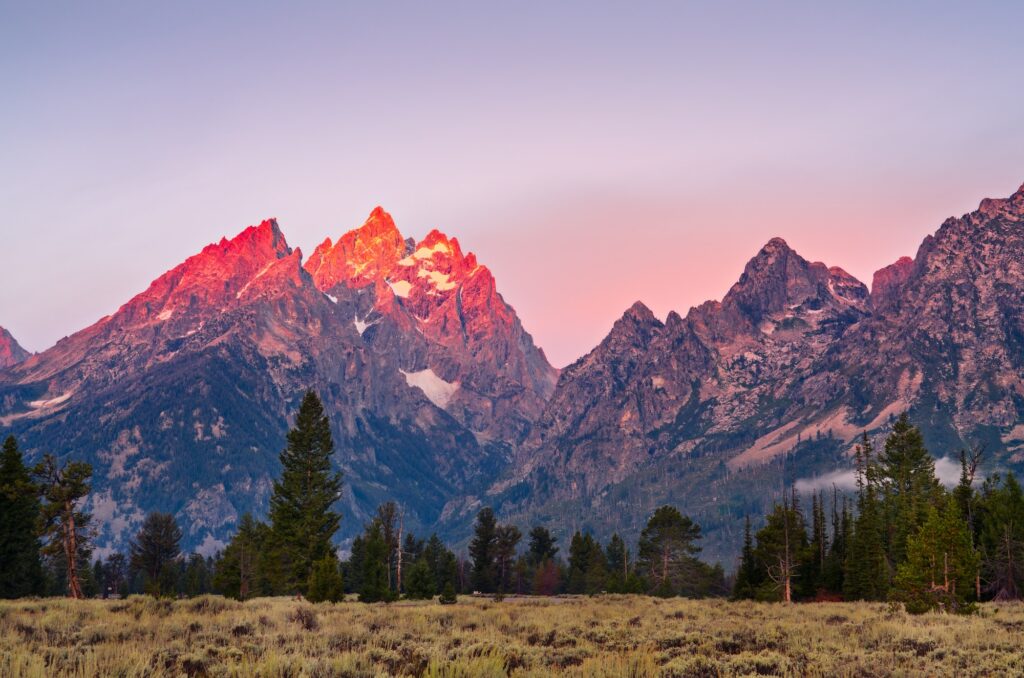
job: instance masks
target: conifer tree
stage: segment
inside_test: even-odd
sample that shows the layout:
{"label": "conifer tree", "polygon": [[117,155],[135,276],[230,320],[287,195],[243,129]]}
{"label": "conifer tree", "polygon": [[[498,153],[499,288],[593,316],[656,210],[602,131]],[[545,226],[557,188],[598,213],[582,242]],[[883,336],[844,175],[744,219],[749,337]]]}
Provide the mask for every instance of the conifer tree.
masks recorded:
{"label": "conifer tree", "polygon": [[843,592],[844,572],[852,520],[845,495],[840,506],[837,489],[833,488],[831,516],[832,534],[822,576],[823,587],[828,591],[834,594],[839,594]]}
{"label": "conifer tree", "polygon": [[808,595],[812,595],[818,591],[826,587],[825,578],[825,573],[829,547],[823,495],[812,495],[811,537],[809,547],[809,565],[807,573],[807,585],[804,590]]}
{"label": "conifer tree", "polygon": [[344,597],[344,586],[338,562],[335,556],[331,554],[319,560],[314,564],[307,587],[307,598],[313,603],[326,602],[340,602]]}
{"label": "conifer tree", "polygon": [[183,533],[172,515],[158,512],[148,514],[130,549],[130,563],[132,569],[143,574],[146,592],[156,597],[171,595],[174,591],[174,581],[169,570],[180,554],[180,541]]}
{"label": "conifer tree", "polygon": [[494,554],[498,591],[504,593],[511,591],[511,579],[517,546],[521,538],[521,531],[514,525],[500,525],[496,531]]}
{"label": "conifer tree", "polygon": [[52,455],[47,454],[34,470],[43,500],[40,517],[44,542],[43,553],[60,559],[67,585],[67,592],[70,597],[79,599],[84,597],[81,572],[83,565],[87,566],[91,549],[90,515],[82,510],[81,506],[91,490],[92,467],[88,463],[71,461],[60,467]]}
{"label": "conifer tree", "polygon": [[266,552],[272,537],[267,526],[254,520],[251,514],[245,513],[239,523],[238,530],[228,544],[214,566],[213,585],[216,591],[228,597],[243,600],[272,593],[270,584],[267,580],[268,562],[271,556]]}
{"label": "conifer tree", "polygon": [[605,559],[608,570],[608,576],[606,586],[607,591],[611,593],[627,593],[626,581],[630,574],[629,565],[629,551],[621,537],[615,532],[611,537],[605,550]]}
{"label": "conifer tree", "polygon": [[415,600],[428,600],[432,598],[436,591],[434,577],[429,564],[425,558],[421,558],[415,561],[409,571],[406,589],[407,589],[406,597]]}
{"label": "conifer tree", "polygon": [[426,562],[433,577],[435,592],[444,590],[446,584],[450,583],[454,589],[458,582],[457,562],[455,555],[447,548],[436,534],[432,534],[423,548],[422,557]]}
{"label": "conifer tree", "polygon": [[754,548],[751,523],[749,515],[745,518],[744,542],[734,584],[732,598],[737,599],[756,599],[758,591],[763,584],[766,574],[756,558]]}
{"label": "conifer tree", "polygon": [[879,492],[879,472],[875,464],[873,445],[865,433],[860,444],[855,448],[856,469],[858,490],[857,502],[857,514],[854,520],[846,551],[846,563],[843,585],[844,596],[851,599],[882,600],[887,596],[891,576],[886,555],[883,531],[883,514]]}
{"label": "conifer tree", "polygon": [[795,587],[806,578],[805,566],[808,544],[806,530],[802,514],[795,508],[796,502],[784,496],[782,505],[776,504],[772,512],[767,517],[765,526],[756,534],[757,544],[755,551],[756,558],[764,568],[767,578],[761,588],[760,597],[767,597],[789,603],[795,599]]}
{"label": "conifer tree", "polygon": [[890,571],[906,560],[908,538],[918,531],[928,514],[928,508],[940,505],[943,491],[935,474],[934,460],[924,445],[921,431],[911,424],[907,413],[903,413],[894,424],[892,432],[886,439],[883,451],[878,457],[878,470],[883,512],[883,528]]}
{"label": "conifer tree", "polygon": [[964,604],[973,594],[979,558],[973,546],[968,528],[960,513],[960,508],[953,497],[948,497],[940,510],[929,505],[925,520],[917,532],[907,540],[907,560],[899,566],[896,582],[897,595],[905,601],[907,612],[918,613],[937,608],[952,612],[965,610]]}
{"label": "conifer tree", "polygon": [[556,556],[559,549],[556,543],[556,539],[546,527],[538,525],[530,530],[528,548],[526,558],[529,565],[534,568],[539,567],[545,560],[553,560]]}
{"label": "conifer tree", "polygon": [[269,516],[277,569],[275,587],[279,593],[305,591],[314,563],[334,553],[332,539],[340,524],[340,514],[332,510],[341,493],[341,474],[331,470],[333,443],[329,422],[319,398],[313,391],[308,391],[302,400],[294,427],[287,435],[287,447],[279,456],[283,469],[281,477],[274,485]]}
{"label": "conifer tree", "polygon": [[638,548],[637,567],[647,579],[649,590],[656,595],[667,596],[678,594],[685,585],[692,584],[694,579],[702,573],[699,562],[695,556],[700,550],[696,543],[701,537],[700,527],[688,517],[683,515],[674,507],[666,505],[659,508],[653,513],[641,533]]}
{"label": "conifer tree", "polygon": [[474,536],[469,546],[469,551],[472,562],[471,582],[474,590],[484,593],[492,593],[496,591],[496,574],[494,565],[497,543],[497,523],[493,511],[490,507],[485,507],[478,512],[474,532]]}
{"label": "conifer tree", "polygon": [[14,436],[10,436],[5,440],[0,458],[0,574],[0,598],[14,598],[43,594],[44,581],[40,555],[40,544],[37,534],[37,528],[40,512],[37,486],[33,483],[29,470],[25,465]]}
{"label": "conifer tree", "polygon": [[366,527],[363,543],[363,568],[361,586],[358,599],[362,602],[390,602],[397,597],[388,582],[388,570],[389,548],[384,536],[383,528],[379,520],[376,519]]}
{"label": "conifer tree", "polygon": [[983,562],[982,567],[986,583],[985,590],[993,599],[1001,601],[1018,600],[1024,597],[1024,492],[1013,473],[1009,473],[1003,481],[997,475],[986,480],[977,503],[978,543]]}

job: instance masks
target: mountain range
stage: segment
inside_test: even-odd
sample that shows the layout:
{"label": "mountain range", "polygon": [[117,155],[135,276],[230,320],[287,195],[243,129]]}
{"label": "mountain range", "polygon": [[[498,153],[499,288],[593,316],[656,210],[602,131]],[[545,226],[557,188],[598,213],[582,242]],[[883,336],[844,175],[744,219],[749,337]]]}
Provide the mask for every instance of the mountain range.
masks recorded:
{"label": "mountain range", "polygon": [[706,556],[728,560],[736,550],[744,514],[758,515],[795,480],[807,485],[850,469],[849,452],[859,434],[881,435],[897,414],[908,411],[937,456],[955,456],[962,447],[983,445],[990,468],[1017,467],[1024,458],[1024,187],[1006,200],[984,199],[977,211],[947,221],[922,243],[914,259],[905,257],[875,273],[870,289],[840,268],[806,260],[777,237],[753,256],[726,296],[661,320],[639,301],[627,310],[597,347],[563,370],[554,370],[498,290],[493,274],[455,239],[435,230],[418,242],[403,237],[388,214],[377,207],[361,227],[322,242],[308,259],[289,247],[274,219],[208,246],[162,276],[110,316],[32,356],[0,330],[0,429],[16,435],[32,456],[48,450],[94,463],[95,489],[89,506],[99,521],[103,546],[123,546],[150,510],[172,511],[185,528],[187,546],[213,552],[223,544],[244,512],[264,513],[289,419],[306,388],[318,390],[334,425],[337,465],[345,474],[343,539],[357,532],[379,502],[393,498],[405,508],[409,528],[461,540],[483,504],[523,526],[544,521],[565,537],[573,528],[634,536],[655,505],[673,502],[704,526]]}

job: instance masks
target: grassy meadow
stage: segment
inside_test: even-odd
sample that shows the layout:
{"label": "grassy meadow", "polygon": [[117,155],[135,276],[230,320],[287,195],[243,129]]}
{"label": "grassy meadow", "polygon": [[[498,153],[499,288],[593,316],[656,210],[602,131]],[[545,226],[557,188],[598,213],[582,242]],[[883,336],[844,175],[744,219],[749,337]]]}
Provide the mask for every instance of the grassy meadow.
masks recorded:
{"label": "grassy meadow", "polygon": [[983,604],[980,615],[966,617],[932,614],[911,617],[882,603],[823,603],[792,605],[609,595],[605,596],[492,600],[462,597],[456,605],[405,602],[368,605],[352,602],[316,605],[282,598],[238,602],[212,596],[176,601],[137,597],[117,601],[48,599],[0,602],[0,675],[7,677],[94,676],[672,676],[795,675],[848,676],[924,675],[937,676],[1024,675],[1024,605]]}

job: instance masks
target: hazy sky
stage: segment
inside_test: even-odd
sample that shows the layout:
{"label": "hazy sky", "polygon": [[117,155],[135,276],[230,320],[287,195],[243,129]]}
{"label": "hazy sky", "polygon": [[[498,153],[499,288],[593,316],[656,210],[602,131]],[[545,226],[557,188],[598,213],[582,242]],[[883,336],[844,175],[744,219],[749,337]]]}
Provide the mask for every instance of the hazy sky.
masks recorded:
{"label": "hazy sky", "polygon": [[632,302],[640,298],[661,315],[722,296],[757,249],[776,234],[808,258],[842,266],[869,284],[872,271],[909,253],[947,217],[974,209],[983,196],[1004,197],[1024,182],[1024,3],[856,2],[841,10],[836,3],[560,3],[432,2],[299,5],[295,3],[0,3],[0,208],[0,320],[28,349],[41,350],[112,311],[161,273],[210,242],[274,215],[291,243],[309,254],[316,243],[360,224],[377,203],[392,212],[404,234],[420,237],[437,225],[494,270],[500,289],[555,364],[562,366],[593,347]]}

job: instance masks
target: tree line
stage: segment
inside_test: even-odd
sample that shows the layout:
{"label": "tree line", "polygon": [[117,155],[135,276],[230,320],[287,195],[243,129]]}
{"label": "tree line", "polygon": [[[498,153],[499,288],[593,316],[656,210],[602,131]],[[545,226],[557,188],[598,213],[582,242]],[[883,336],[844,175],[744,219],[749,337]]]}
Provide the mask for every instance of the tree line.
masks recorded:
{"label": "tree line", "polygon": [[855,449],[857,492],[852,501],[833,491],[828,516],[824,493],[812,495],[809,517],[793,491],[766,516],[765,525],[753,536],[749,519],[733,589],[733,598],[787,601],[817,599],[888,601],[902,602],[910,613],[939,609],[954,612],[972,612],[977,601],[1019,599],[1024,591],[1024,492],[1013,474],[995,475],[976,483],[982,450],[960,452],[961,474],[958,486],[946,491],[936,475],[934,459],[925,447],[922,434],[904,414],[897,419],[879,452],[865,433]]}
{"label": "tree line", "polygon": [[61,465],[49,454],[33,469],[26,466],[13,436],[4,442],[0,471],[0,597],[65,594],[72,597],[140,593],[162,596],[188,596],[213,592],[240,599],[274,595],[302,596],[313,601],[337,601],[352,593],[364,602],[440,598],[452,603],[458,593],[554,595],[558,594],[637,593],[662,596],[720,596],[764,600],[890,600],[904,603],[909,611],[936,609],[970,611],[975,601],[1017,599],[1024,593],[1024,493],[1012,473],[975,483],[981,453],[961,454],[962,480],[951,492],[943,489],[919,430],[903,414],[877,454],[866,434],[855,450],[857,493],[852,500],[832,490],[830,508],[823,493],[812,494],[808,513],[796,491],[784,495],[755,534],[748,516],[737,572],[729,583],[721,566],[700,561],[701,527],[670,505],[658,508],[649,518],[633,549],[616,533],[604,545],[591,534],[576,531],[565,549],[546,526],[534,525],[525,538],[517,525],[499,523],[491,507],[478,510],[467,556],[457,556],[435,533],[423,539],[405,528],[404,508],[394,502],[383,503],[353,542],[347,559],[341,560],[333,542],[342,517],[335,509],[343,482],[329,462],[334,449],[329,422],[317,395],[306,393],[280,458],[283,472],[274,483],[266,523],[245,514],[231,540],[215,557],[181,553],[182,531],[171,514],[149,513],[125,554],[113,553],[93,561],[91,516],[82,509],[90,491],[91,467],[73,460]]}

